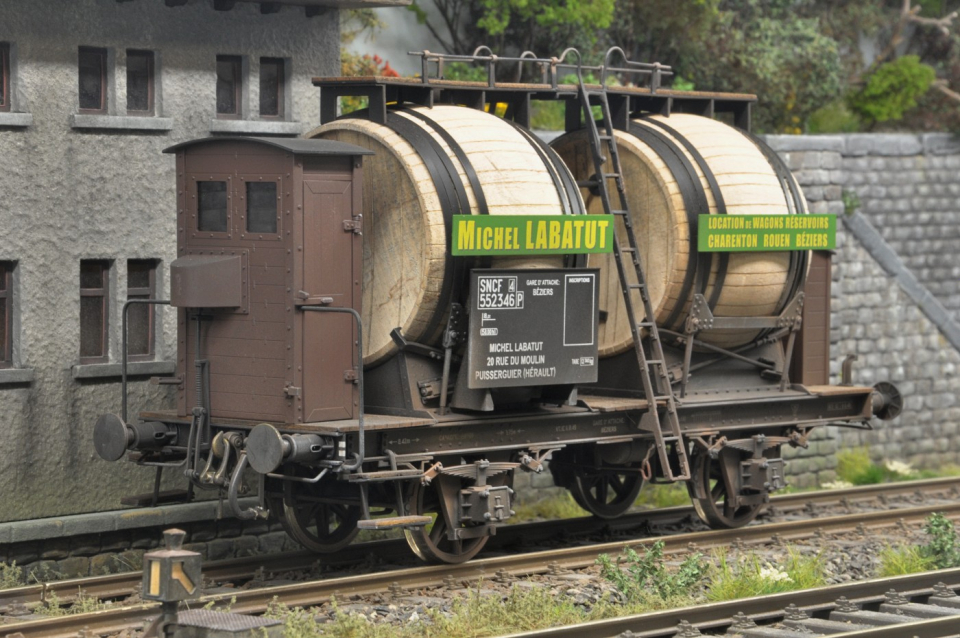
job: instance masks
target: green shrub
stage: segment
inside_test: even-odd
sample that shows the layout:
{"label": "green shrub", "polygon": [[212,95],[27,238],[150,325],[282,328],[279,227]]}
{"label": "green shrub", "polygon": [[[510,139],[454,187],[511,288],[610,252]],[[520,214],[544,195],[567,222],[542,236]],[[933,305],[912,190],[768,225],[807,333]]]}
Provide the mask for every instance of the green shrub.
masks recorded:
{"label": "green shrub", "polygon": [[861,130],[863,125],[859,117],[849,109],[846,103],[840,100],[836,100],[813,112],[807,120],[806,133],[811,134],[824,134],[857,132]]}
{"label": "green shrub", "polygon": [[930,559],[937,569],[951,568],[960,566],[960,547],[958,547],[958,537],[953,522],[941,513],[935,513],[927,518],[924,530],[931,538],[929,542],[921,548],[922,554]]}
{"label": "green shrub", "polygon": [[[630,601],[642,600],[651,594],[663,599],[690,594],[692,590],[700,584],[706,571],[701,554],[695,554],[686,558],[675,572],[668,571],[663,562],[663,541],[658,540],[641,555],[631,548],[626,548],[615,562],[606,554],[599,555],[597,562],[601,568],[601,575],[610,582]],[[621,569],[621,565],[626,565],[626,570]]]}
{"label": "green shrub", "polygon": [[853,111],[869,122],[882,122],[901,119],[906,111],[916,106],[916,100],[928,91],[936,76],[934,69],[920,61],[917,55],[905,55],[893,61],[881,65],[867,78],[865,86],[848,97],[848,104]]}
{"label": "green shrub", "polygon": [[856,485],[863,485],[881,482],[882,476],[880,480],[875,480],[877,467],[871,461],[868,448],[864,447],[842,449],[836,454],[837,462],[836,474],[838,479]]}
{"label": "green shrub", "polygon": [[0,589],[8,589],[18,587],[23,585],[23,572],[22,568],[17,566],[15,561],[8,565],[4,562],[0,562]]}

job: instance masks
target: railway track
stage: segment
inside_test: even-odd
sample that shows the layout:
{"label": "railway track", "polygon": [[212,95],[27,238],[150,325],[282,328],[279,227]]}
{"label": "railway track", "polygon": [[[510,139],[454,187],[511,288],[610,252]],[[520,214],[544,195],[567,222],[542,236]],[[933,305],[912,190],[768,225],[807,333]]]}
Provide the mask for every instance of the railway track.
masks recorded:
{"label": "railway track", "polygon": [[[557,569],[578,569],[591,565],[599,553],[618,553],[625,547],[640,547],[651,540],[644,538],[480,559],[461,565],[422,566],[277,586],[243,590],[205,596],[198,604],[232,602],[232,610],[242,613],[262,613],[275,598],[289,606],[311,606],[338,597],[434,587],[450,581],[465,583],[497,575],[511,577],[530,575]],[[774,498],[770,504],[779,511],[803,510],[808,519],[754,525],[736,530],[684,533],[662,537],[667,552],[685,551],[692,544],[701,549],[727,545],[737,540],[745,544],[761,544],[776,536],[785,541],[799,541],[819,534],[849,532],[862,528],[892,527],[900,521],[917,524],[934,512],[942,512],[954,519],[960,519],[960,504],[942,503],[809,519],[819,505],[834,503],[852,507],[855,502],[915,494],[918,501],[938,492],[954,494],[960,487],[960,479],[951,478],[811,493],[790,494]],[[156,604],[141,604],[90,613],[22,621],[9,618],[0,628],[0,636],[19,632],[25,638],[49,638],[75,635],[77,627],[89,627],[95,634],[106,634],[136,625],[156,613]],[[102,577],[70,580],[0,592],[0,604],[10,604],[15,599],[37,601],[52,594],[65,601],[82,589],[87,595],[118,599],[133,593],[142,578],[139,572]],[[288,564],[303,569],[305,560],[316,560],[316,555],[297,553],[280,556],[237,559],[205,566],[204,578],[226,580],[251,577],[259,568],[279,572]],[[631,525],[673,523],[692,515],[692,507],[679,507],[635,514],[615,522],[578,519],[564,522],[563,530],[625,528]],[[337,556],[340,561],[358,560],[371,552],[390,552],[405,547],[404,541],[381,541],[356,545]],[[527,540],[550,527],[556,528],[555,522],[514,525],[501,530],[501,542],[512,533]]]}
{"label": "railway track", "polygon": [[[213,562],[204,566],[205,580],[216,582],[228,582],[254,578],[259,571],[278,573],[300,569],[315,562],[326,566],[349,565],[360,561],[369,555],[405,558],[409,556],[406,543],[400,539],[353,544],[334,555],[320,557],[310,552],[291,552],[275,555],[257,556]],[[960,498],[960,477],[856,487],[844,489],[779,495],[771,499],[770,510],[782,514],[803,511],[805,516],[816,514],[816,506],[854,504],[882,497],[887,499],[911,495],[956,491],[954,495]],[[0,610],[19,604],[30,606],[41,603],[51,595],[66,603],[75,599],[78,591],[83,591],[85,595],[102,599],[120,599],[136,592],[142,578],[142,571],[133,571],[124,573],[51,582],[0,591]],[[695,515],[692,506],[681,506],[654,510],[632,512],[616,520],[604,521],[590,516],[565,520],[563,533],[567,535],[585,535],[607,531],[625,531],[644,526],[670,525]],[[531,541],[557,536],[555,521],[511,525],[502,528],[489,547],[494,548],[506,546],[520,539]]]}
{"label": "railway track", "polygon": [[702,605],[514,634],[504,638],[666,638],[695,636],[701,633],[739,635],[745,638],[811,638],[829,634],[836,638],[944,638],[960,634],[960,597],[955,593],[960,587],[960,568],[902,576],[861,581],[821,588]]}

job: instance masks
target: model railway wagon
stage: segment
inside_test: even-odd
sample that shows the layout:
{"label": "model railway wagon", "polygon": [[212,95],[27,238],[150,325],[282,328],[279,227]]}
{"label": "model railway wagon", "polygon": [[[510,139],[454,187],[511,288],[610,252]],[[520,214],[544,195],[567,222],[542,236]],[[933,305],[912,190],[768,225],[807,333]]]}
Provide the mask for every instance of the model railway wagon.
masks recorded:
{"label": "model railway wagon", "polygon": [[[178,361],[176,410],[144,412],[128,423],[124,377],[123,414],[101,416],[94,435],[101,457],[181,471],[193,488],[222,490],[238,518],[275,517],[305,548],[333,552],[351,541],[359,529],[403,528],[413,551],[426,560],[456,562],[470,559],[511,515],[513,473],[549,471],[583,508],[600,517],[617,517],[630,507],[645,481],[685,482],[699,515],[712,527],[737,527],[752,520],[783,481],[781,445],[804,446],[812,428],[831,423],[867,428],[870,417],[893,418],[901,401],[893,386],[828,385],[829,253],[793,250],[710,252],[697,243],[713,228],[741,227],[749,215],[779,216],[779,228],[803,228],[807,208],[798,187],[780,159],[748,131],[753,96],[661,90],[668,67],[627,62],[612,66],[612,53],[596,72],[600,85],[585,84],[580,64],[525,57],[508,61],[543,72],[541,83],[497,83],[495,55],[469,57],[488,66],[489,83],[443,81],[443,63],[464,58],[423,53],[423,78],[320,78],[322,125],[306,139],[208,138],[167,149],[176,156],[178,257],[171,265],[170,304],[178,309]],[[567,132],[548,147],[527,129],[531,99],[565,103]],[[338,97],[367,96],[367,110],[337,119]],[[260,504],[246,508],[238,498],[254,476]],[[750,249],[752,240],[721,238],[707,243]],[[613,72],[633,80],[630,86],[607,86]],[[564,72],[576,75],[576,84],[557,83]],[[506,104],[504,118],[489,112]]]}

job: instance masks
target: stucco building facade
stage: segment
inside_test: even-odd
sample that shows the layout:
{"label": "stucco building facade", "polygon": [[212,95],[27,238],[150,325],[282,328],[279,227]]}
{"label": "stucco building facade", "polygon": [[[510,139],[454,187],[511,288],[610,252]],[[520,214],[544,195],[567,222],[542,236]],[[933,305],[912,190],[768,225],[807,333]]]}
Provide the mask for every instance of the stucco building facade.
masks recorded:
{"label": "stucco building facade", "polygon": [[[168,295],[168,266],[175,256],[175,159],[161,150],[182,141],[214,134],[299,135],[319,122],[319,98],[310,78],[339,72],[339,10],[316,0],[253,3],[222,0],[8,0],[0,4],[0,61],[3,71],[0,99],[0,346],[0,522],[118,508],[120,496],[152,490],[152,473],[125,463],[107,464],[95,455],[91,433],[98,414],[120,410],[121,307],[128,298]],[[131,346],[140,354],[131,362],[130,411],[173,404],[173,388],[149,383],[150,377],[172,374],[176,353],[174,312],[165,307],[149,313],[141,307],[131,315]]]}

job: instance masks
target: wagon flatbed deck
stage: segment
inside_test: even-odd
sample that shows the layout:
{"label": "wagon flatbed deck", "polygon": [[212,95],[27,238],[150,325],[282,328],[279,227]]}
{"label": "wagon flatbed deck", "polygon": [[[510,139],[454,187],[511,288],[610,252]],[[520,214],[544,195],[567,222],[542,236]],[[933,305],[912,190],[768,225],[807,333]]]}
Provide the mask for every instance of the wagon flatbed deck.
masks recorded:
{"label": "wagon flatbed deck", "polygon": [[[447,452],[496,447],[507,448],[588,441],[612,443],[644,435],[643,418],[650,404],[644,399],[588,395],[582,396],[577,406],[547,407],[498,414],[454,413],[431,418],[368,414],[364,415],[364,431],[379,438],[378,447],[400,454],[418,454],[426,451]],[[688,399],[678,406],[681,427],[686,434],[700,435],[744,428],[773,428],[792,425],[822,425],[835,421],[867,420],[870,416],[872,388],[859,386],[794,386],[784,392],[733,393],[729,398]],[[359,431],[359,422],[355,419],[301,424],[270,423],[281,431],[291,433],[311,433],[352,438]],[[260,423],[256,421],[212,417],[214,428],[251,429]],[[186,423],[190,420],[171,411],[141,412],[141,419]]]}

